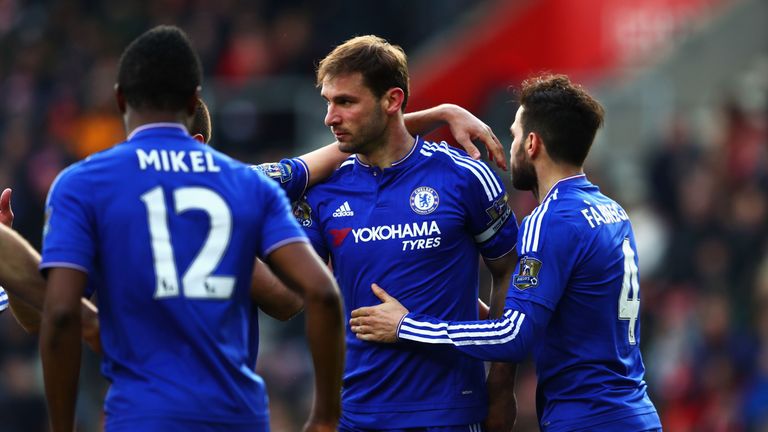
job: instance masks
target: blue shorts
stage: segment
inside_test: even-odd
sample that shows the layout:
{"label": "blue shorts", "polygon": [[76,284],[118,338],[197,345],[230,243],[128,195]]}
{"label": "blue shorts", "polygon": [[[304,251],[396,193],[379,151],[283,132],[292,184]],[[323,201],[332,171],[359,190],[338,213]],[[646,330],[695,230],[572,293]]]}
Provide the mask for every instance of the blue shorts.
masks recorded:
{"label": "blue shorts", "polygon": [[160,418],[143,418],[111,423],[107,420],[105,430],[107,432],[134,432],[138,431],[145,432],[270,432],[269,423],[238,424],[213,422],[197,420],[187,420]]}
{"label": "blue shorts", "polygon": [[400,429],[358,429],[339,424],[338,432],[484,432],[483,424],[475,423],[477,424],[463,425],[442,426],[428,427],[423,427]]}

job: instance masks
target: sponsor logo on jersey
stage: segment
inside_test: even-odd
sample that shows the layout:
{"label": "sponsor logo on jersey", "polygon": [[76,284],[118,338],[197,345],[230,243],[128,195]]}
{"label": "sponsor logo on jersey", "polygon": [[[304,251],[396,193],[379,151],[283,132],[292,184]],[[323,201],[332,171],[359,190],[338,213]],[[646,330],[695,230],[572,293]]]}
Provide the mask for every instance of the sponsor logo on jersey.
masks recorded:
{"label": "sponsor logo on jersey", "polygon": [[329,229],[329,233],[331,234],[332,238],[332,243],[334,247],[339,247],[347,236],[351,230],[351,228],[342,228],[340,229]]}
{"label": "sponsor logo on jersey", "polygon": [[541,260],[525,256],[519,260],[519,266],[517,274],[513,278],[513,283],[518,289],[523,290],[537,286],[539,282],[538,277],[542,264]]}
{"label": "sponsor logo on jersey", "polygon": [[305,227],[309,227],[312,225],[311,212],[311,206],[303,199],[294,203],[292,212],[297,221],[301,226]]}
{"label": "sponsor logo on jersey", "polygon": [[332,215],[334,218],[354,216],[354,212],[351,208],[348,202],[349,201],[346,201],[334,211]]}
{"label": "sponsor logo on jersey", "polygon": [[426,215],[432,213],[439,206],[439,197],[437,193],[432,187],[423,186],[415,189],[410,196],[410,206],[414,212],[420,215]]}
{"label": "sponsor logo on jersey", "polygon": [[427,221],[402,224],[382,225],[372,227],[329,229],[327,234],[330,234],[333,247],[340,247],[351,231],[355,244],[391,240],[401,241],[402,245],[402,251],[409,251],[435,248],[441,245],[441,233],[438,223],[434,221]]}
{"label": "sponsor logo on jersey", "polygon": [[259,171],[271,178],[275,180],[279,180],[281,183],[285,183],[291,180],[292,176],[292,169],[289,164],[277,163],[266,163],[252,166],[250,167],[253,169]]}
{"label": "sponsor logo on jersey", "polygon": [[439,227],[436,221],[425,221],[420,223],[384,225],[353,229],[352,232],[355,239],[355,243],[377,241],[394,239],[398,240],[421,237],[425,237],[437,234],[441,234]]}

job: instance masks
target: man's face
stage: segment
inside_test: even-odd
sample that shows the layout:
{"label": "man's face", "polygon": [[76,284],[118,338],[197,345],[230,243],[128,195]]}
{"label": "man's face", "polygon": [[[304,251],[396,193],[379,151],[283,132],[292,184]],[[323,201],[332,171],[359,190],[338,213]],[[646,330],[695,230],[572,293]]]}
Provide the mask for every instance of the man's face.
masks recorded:
{"label": "man's face", "polygon": [[536,171],[525,149],[529,137],[524,136],[522,124],[522,115],[524,108],[521,106],[516,113],[515,119],[510,129],[513,139],[510,152],[510,161],[512,182],[514,187],[519,190],[533,190],[538,187],[537,180]]}
{"label": "man's face", "polygon": [[327,112],[324,122],[331,130],[339,143],[340,150],[349,153],[359,153],[365,155],[379,147],[382,143],[387,122],[387,117],[382,107],[381,102],[365,84],[361,72],[325,78],[322,84],[321,95],[327,102]]}

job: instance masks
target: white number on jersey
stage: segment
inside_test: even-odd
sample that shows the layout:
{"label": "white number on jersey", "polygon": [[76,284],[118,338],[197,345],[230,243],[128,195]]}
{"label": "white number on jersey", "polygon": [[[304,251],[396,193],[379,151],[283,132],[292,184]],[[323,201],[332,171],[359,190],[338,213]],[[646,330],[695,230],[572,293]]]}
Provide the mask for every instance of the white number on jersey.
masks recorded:
{"label": "white number on jersey", "polygon": [[[231,276],[212,276],[211,274],[219,264],[228,246],[231,234],[232,219],[231,212],[225,201],[216,192],[200,187],[183,187],[174,190],[175,213],[180,214],[188,210],[196,209],[203,210],[209,216],[210,226],[207,237],[202,247],[181,280],[184,296],[189,298],[208,299],[225,299],[231,296],[235,283],[235,278]],[[167,213],[163,189],[158,186],[140,196],[147,209],[156,280],[155,299],[177,296],[181,293],[167,221]]]}
{"label": "white number on jersey", "polygon": [[630,244],[629,238],[625,238],[622,247],[624,255],[624,274],[621,293],[619,299],[619,309],[618,316],[620,320],[629,320],[628,340],[630,345],[636,345],[635,333],[636,321],[638,317],[640,308],[638,273],[638,268],[635,262],[635,253]]}

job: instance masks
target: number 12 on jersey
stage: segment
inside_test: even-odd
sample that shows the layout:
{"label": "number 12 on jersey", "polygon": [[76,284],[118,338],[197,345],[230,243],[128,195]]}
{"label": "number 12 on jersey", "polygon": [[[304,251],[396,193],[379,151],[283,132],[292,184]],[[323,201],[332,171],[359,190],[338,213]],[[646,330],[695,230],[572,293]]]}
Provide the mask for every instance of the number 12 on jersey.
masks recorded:
{"label": "number 12 on jersey", "polygon": [[[173,199],[177,215],[189,210],[202,210],[208,215],[210,223],[207,236],[202,247],[181,279],[181,288],[185,297],[199,299],[225,299],[231,296],[235,283],[235,276],[212,276],[211,274],[218,266],[229,244],[232,226],[231,210],[221,196],[212,190],[201,187],[182,187],[174,190]],[[140,196],[146,206],[156,279],[155,299],[159,299],[180,296],[180,287],[168,225],[168,219],[164,191],[158,186]]]}
{"label": "number 12 on jersey", "polygon": [[630,345],[636,345],[635,331],[636,323],[639,314],[640,307],[638,273],[638,268],[635,262],[635,253],[630,244],[629,238],[625,238],[622,246],[624,257],[624,274],[621,292],[619,299],[619,319],[624,320],[629,320],[628,339]]}

